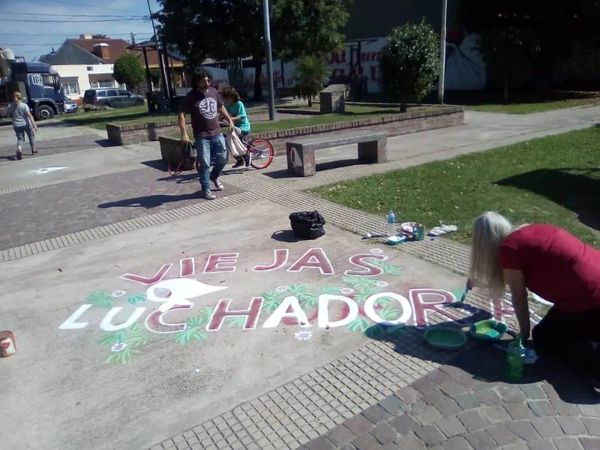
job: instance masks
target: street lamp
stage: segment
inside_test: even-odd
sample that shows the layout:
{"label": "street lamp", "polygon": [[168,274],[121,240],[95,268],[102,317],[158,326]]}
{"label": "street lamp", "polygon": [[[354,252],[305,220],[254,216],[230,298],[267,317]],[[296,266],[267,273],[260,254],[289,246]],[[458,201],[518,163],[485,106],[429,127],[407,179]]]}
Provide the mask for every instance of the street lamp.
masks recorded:
{"label": "street lamp", "polygon": [[446,48],[446,37],[447,15],[447,0],[442,0],[442,7],[441,30],[440,57],[440,72],[438,86],[438,100],[440,104],[444,104],[445,77],[445,70]]}
{"label": "street lamp", "polygon": [[274,99],[274,88],[272,64],[272,51],[270,31],[269,4],[268,0],[263,0],[264,31],[265,51],[267,59],[267,66],[269,90],[269,120],[275,120]]}

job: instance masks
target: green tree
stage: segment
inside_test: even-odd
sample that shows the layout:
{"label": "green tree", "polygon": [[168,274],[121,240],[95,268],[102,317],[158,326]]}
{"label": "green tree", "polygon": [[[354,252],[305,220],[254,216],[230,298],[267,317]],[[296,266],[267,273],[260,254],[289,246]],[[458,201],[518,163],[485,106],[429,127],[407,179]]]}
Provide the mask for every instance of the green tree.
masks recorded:
{"label": "green tree", "polygon": [[488,71],[501,79],[503,87],[503,100],[508,103],[509,95],[509,90],[511,82],[523,72],[525,68],[529,66],[535,52],[534,36],[530,30],[523,30],[512,27],[504,29],[491,29],[481,36],[479,41],[480,49],[483,57],[486,62]]}
{"label": "green tree", "polygon": [[115,61],[113,72],[113,76],[116,81],[120,83],[124,83],[127,85],[128,89],[137,90],[138,85],[144,80],[144,70],[140,62],[136,56],[132,54],[124,54]]}
{"label": "green tree", "polygon": [[[264,47],[263,0],[158,0],[163,8],[156,16],[160,24],[159,30],[162,37],[170,44],[174,45],[187,60],[187,70],[192,70],[209,57],[219,60],[227,60],[246,57],[251,57],[255,68],[255,97],[260,98],[262,94],[260,75],[265,56]],[[340,31],[349,18],[348,7],[352,0],[272,0],[271,25],[275,53],[288,61],[303,55],[318,55],[338,49],[342,45],[344,37]]]}
{"label": "green tree", "polygon": [[[600,0],[531,0],[525,1],[509,0],[460,0],[459,19],[467,31],[480,34],[482,38],[481,52],[488,63],[498,67],[507,52],[512,48],[524,53],[532,60],[534,77],[542,87],[548,85],[552,80],[556,68],[559,64],[572,56],[573,48],[577,46],[596,51],[600,45]],[[489,45],[490,42],[501,43],[507,49],[499,53],[497,45]]]}
{"label": "green tree", "polygon": [[255,97],[259,99],[262,95],[260,76],[264,56],[262,0],[159,0],[162,10],[155,15],[160,24],[159,29],[161,35],[167,43],[174,45],[185,58],[188,70],[192,71],[208,57],[220,60],[225,60],[251,56],[255,67]]}
{"label": "green tree", "polygon": [[319,56],[307,55],[299,58],[296,62],[296,85],[299,89],[301,96],[308,100],[308,106],[312,107],[312,99],[321,89],[323,85],[327,80],[329,75],[324,59]]}
{"label": "green tree", "polygon": [[287,61],[305,55],[320,55],[340,49],[343,44],[344,36],[341,30],[346,24],[349,18],[348,10],[353,0],[274,0],[272,12],[274,43],[277,54]]}
{"label": "green tree", "polygon": [[150,68],[149,71],[150,77],[153,83],[156,85],[160,82],[161,76],[160,69],[158,68]]}
{"label": "green tree", "polygon": [[402,102],[402,111],[406,109],[405,102],[419,102],[432,90],[439,73],[439,38],[430,25],[423,21],[419,24],[407,24],[393,29],[383,50],[380,64],[382,76],[381,83],[384,90],[392,99]]}

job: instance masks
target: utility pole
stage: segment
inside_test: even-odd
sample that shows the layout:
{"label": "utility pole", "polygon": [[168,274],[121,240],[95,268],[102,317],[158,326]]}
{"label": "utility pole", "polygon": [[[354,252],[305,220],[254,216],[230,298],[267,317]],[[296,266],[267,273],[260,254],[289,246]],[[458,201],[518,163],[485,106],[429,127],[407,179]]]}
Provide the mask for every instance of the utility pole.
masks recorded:
{"label": "utility pole", "polygon": [[270,31],[270,13],[268,0],[263,0],[264,29],[265,51],[267,59],[267,66],[269,90],[269,120],[271,121],[275,120],[274,97],[274,83],[273,79],[272,56],[272,51]]}
{"label": "utility pole", "polygon": [[448,0],[442,0],[442,7],[441,30],[440,57],[440,72],[438,86],[438,100],[440,104],[444,103],[445,78],[446,42],[447,13],[447,4]]}
{"label": "utility pole", "polygon": [[132,31],[132,33],[130,33],[131,39],[131,45],[135,45],[136,44],[135,39],[135,35]]}
{"label": "utility pole", "polygon": [[153,30],[155,40],[156,44],[156,48],[159,65],[161,75],[163,94],[166,98],[171,99],[169,87],[167,81],[167,77],[162,56],[160,41],[157,35],[155,25],[153,18],[153,14],[150,6],[150,2],[151,1],[147,0],[148,9],[150,14],[150,18]]}

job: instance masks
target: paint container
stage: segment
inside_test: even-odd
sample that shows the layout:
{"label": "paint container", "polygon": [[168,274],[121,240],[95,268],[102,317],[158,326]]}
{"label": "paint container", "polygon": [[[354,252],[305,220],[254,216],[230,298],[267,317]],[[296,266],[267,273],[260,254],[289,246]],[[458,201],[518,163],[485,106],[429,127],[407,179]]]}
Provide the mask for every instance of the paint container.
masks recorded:
{"label": "paint container", "polygon": [[0,331],[0,357],[8,357],[14,355],[16,352],[16,347],[14,334],[10,331]]}

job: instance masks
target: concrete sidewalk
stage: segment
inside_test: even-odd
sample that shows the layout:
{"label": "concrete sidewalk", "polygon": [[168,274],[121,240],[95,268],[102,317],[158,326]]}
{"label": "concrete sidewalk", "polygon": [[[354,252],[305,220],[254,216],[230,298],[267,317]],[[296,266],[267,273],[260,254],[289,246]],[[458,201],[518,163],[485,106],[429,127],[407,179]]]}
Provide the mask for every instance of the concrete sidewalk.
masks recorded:
{"label": "concrete sidewalk", "polygon": [[[4,421],[0,431],[0,441],[10,448],[237,448],[272,449],[297,448],[419,448],[448,442],[448,448],[598,448],[600,406],[580,378],[560,368],[536,368],[520,387],[508,387],[501,380],[502,355],[496,350],[471,344],[457,354],[430,349],[422,340],[422,326],[444,322],[466,325],[476,319],[493,316],[514,323],[508,302],[495,309],[481,293],[470,294],[466,310],[446,307],[461,293],[470,249],[442,238],[392,247],[360,239],[360,233],[384,230],[384,220],[304,194],[303,189],[558,132],[594,126],[600,114],[600,106],[525,116],[468,113],[466,126],[390,138],[390,163],[375,165],[331,164],[309,179],[282,178],[283,158],[277,158],[268,171],[230,172],[224,179],[227,190],[211,203],[194,198],[190,175],[159,181],[166,175],[151,162],[159,158],[158,145],[87,149],[0,164],[0,197],[6,245],[0,252],[5,288],[0,294],[0,327],[16,333],[17,355],[0,361]],[[327,218],[327,235],[316,241],[297,241],[289,231],[290,211],[317,209]],[[162,206],[151,199],[176,193],[186,196],[185,203]],[[355,149],[331,149],[320,162],[331,161]],[[96,208],[106,202],[125,206],[114,211]],[[532,318],[539,321],[544,309],[532,304]],[[18,235],[19,246],[10,245],[12,235]],[[397,322],[396,326],[379,326],[380,321]]]}

